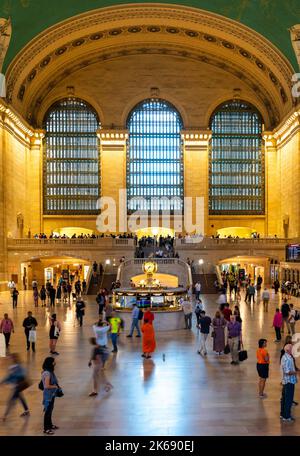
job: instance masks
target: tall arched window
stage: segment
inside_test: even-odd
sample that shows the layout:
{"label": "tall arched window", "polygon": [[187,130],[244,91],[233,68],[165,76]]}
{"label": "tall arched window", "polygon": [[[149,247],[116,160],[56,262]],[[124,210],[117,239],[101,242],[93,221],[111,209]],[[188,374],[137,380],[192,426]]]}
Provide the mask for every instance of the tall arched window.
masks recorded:
{"label": "tall arched window", "polygon": [[211,214],[264,214],[264,157],[262,145],[262,128],[263,124],[261,116],[255,108],[248,103],[238,100],[234,100],[225,103],[218,107],[211,119],[212,140],[211,144],[209,169],[210,173],[209,200],[209,209]]}
{"label": "tall arched window", "polygon": [[[137,210],[181,212],[183,208],[183,152],[180,132],[183,127],[183,123],[180,114],[170,103],[159,99],[147,99],[138,104],[130,113],[127,124],[129,135],[127,154],[127,190],[128,212]],[[144,204],[137,202],[138,198],[144,198]]]}
{"label": "tall arched window", "polygon": [[99,197],[99,163],[98,140],[96,132],[99,127],[99,120],[93,108],[84,101],[76,98],[67,98],[55,103],[49,110],[44,119],[44,127],[46,131],[44,162],[44,214],[91,214],[97,212],[96,202]]}

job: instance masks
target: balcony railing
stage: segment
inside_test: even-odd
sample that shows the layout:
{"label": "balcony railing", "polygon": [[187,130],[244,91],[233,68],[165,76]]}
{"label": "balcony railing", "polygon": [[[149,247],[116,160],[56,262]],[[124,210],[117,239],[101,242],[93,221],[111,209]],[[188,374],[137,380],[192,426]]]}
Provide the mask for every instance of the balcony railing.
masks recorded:
{"label": "balcony railing", "polygon": [[71,247],[77,248],[78,247],[89,247],[93,246],[97,248],[122,248],[127,247],[134,248],[135,244],[133,239],[102,238],[88,238],[80,239],[76,238],[72,239],[31,239],[25,238],[19,239],[15,239],[7,238],[7,244],[8,248],[16,248],[23,247],[21,248],[40,247],[47,247],[51,246],[66,247],[70,248]]}
{"label": "balcony railing", "polygon": [[185,246],[188,247],[192,247],[194,246],[198,248],[204,247],[207,248],[213,248],[219,246],[251,246],[255,247],[259,246],[262,247],[266,245],[278,246],[282,247],[290,243],[292,240],[285,238],[215,238],[205,237],[201,239],[200,238],[189,238],[175,239],[175,247]]}

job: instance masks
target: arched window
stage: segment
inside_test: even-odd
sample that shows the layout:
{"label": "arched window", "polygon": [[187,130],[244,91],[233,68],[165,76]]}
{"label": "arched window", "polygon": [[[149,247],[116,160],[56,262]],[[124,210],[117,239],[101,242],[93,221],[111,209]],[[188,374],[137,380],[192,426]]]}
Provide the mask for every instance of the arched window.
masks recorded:
{"label": "arched window", "polygon": [[209,206],[210,214],[264,214],[264,157],[262,145],[262,130],[263,122],[261,116],[255,108],[249,104],[239,100],[234,100],[225,103],[218,107],[211,119],[212,140],[211,144],[209,168],[210,173],[209,197]]}
{"label": "arched window", "polygon": [[[138,210],[182,212],[183,208],[183,152],[180,132],[183,126],[181,117],[177,110],[168,102],[158,99],[147,99],[138,104],[129,115],[127,126],[129,133],[127,153],[127,199],[129,212]],[[139,198],[144,198],[143,203],[137,202]]]}
{"label": "arched window", "polygon": [[44,161],[44,214],[91,214],[97,212],[96,203],[99,196],[99,163],[98,140],[96,132],[99,127],[99,120],[93,108],[83,101],[75,98],[67,98],[55,103],[49,110],[44,119],[44,127],[46,131]]}

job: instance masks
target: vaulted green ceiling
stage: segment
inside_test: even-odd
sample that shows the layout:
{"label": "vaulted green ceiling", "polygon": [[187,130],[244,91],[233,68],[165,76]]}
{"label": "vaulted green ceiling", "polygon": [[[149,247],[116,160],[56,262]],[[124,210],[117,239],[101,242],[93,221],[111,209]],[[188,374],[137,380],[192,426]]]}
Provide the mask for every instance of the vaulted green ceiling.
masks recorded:
{"label": "vaulted green ceiling", "polygon": [[[298,66],[290,38],[289,28],[294,25],[300,23],[300,0],[174,0],[151,0],[151,3],[161,3],[178,4],[199,8],[217,13],[240,22],[257,31],[268,39],[283,52],[296,69]],[[139,3],[150,3],[146,1],[136,0],[125,1],[119,0],[0,0],[0,17],[7,17],[11,16],[13,31],[9,49],[6,57],[4,70],[20,50],[39,33],[51,26],[70,17],[93,9],[120,4]]]}

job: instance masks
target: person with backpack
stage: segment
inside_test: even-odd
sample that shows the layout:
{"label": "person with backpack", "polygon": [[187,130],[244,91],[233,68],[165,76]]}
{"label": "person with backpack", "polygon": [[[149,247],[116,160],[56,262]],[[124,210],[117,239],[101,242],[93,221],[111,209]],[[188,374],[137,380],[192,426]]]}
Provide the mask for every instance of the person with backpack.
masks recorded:
{"label": "person with backpack", "polygon": [[15,402],[19,399],[25,411],[19,416],[26,417],[30,415],[30,412],[26,401],[22,393],[24,390],[30,386],[27,376],[26,370],[24,369],[22,365],[18,354],[15,353],[10,355],[11,364],[9,368],[9,372],[7,376],[0,382],[0,384],[9,384],[13,385],[13,391],[11,396],[7,404],[6,410],[2,419],[3,422],[6,421],[8,415]]}
{"label": "person with backpack", "polygon": [[143,311],[138,308],[136,303],[133,303],[132,314],[132,321],[130,333],[126,336],[128,337],[132,337],[135,327],[137,331],[137,333],[136,337],[141,337],[141,334],[139,325],[139,321],[143,319]]}
{"label": "person with backpack", "polygon": [[44,285],[42,285],[40,292],[40,298],[42,302],[42,307],[46,307],[46,290]]}

